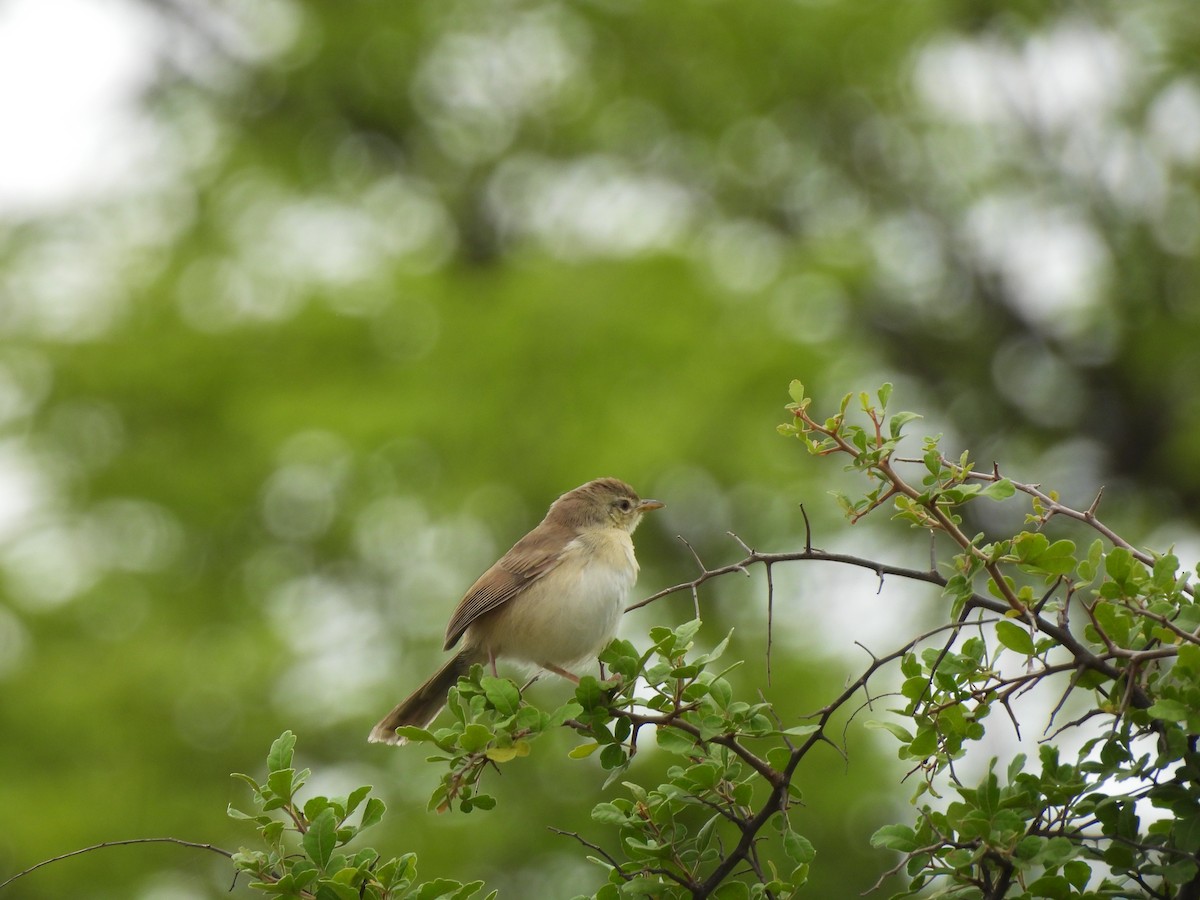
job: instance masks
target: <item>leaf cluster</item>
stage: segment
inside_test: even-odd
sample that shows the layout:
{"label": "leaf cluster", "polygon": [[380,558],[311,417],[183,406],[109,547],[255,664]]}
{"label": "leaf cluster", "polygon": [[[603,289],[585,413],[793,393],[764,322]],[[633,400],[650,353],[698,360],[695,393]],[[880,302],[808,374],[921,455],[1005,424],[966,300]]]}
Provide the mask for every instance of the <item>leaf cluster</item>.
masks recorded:
{"label": "leaf cluster", "polygon": [[[477,668],[460,681],[450,696],[454,722],[435,731],[407,727],[399,732],[409,740],[433,745],[441,752],[430,760],[446,764],[447,772],[431,800],[430,807],[491,808],[495,801],[477,789],[484,772],[528,752],[529,742],[547,729],[565,725],[585,739],[568,753],[572,759],[597,758],[612,784],[626,772],[650,732],[656,749],[678,759],[666,769],[666,780],[652,787],[622,780],[626,795],[593,807],[592,821],[615,830],[617,849],[607,850],[577,834],[570,835],[597,854],[588,857],[606,869],[609,879],[593,896],[605,900],[620,897],[789,897],[803,884],[815,852],[810,842],[790,826],[788,806],[798,795],[789,780],[797,758],[794,740],[814,734],[816,724],[783,729],[772,718],[769,703],[738,700],[726,675],[735,666],[715,667],[729,640],[706,652],[697,652],[693,640],[702,623],[697,619],[675,628],[657,627],[650,630],[651,647],[641,653],[629,641],[615,640],[600,656],[611,678],[582,677],[571,700],[548,714],[526,703],[513,682],[484,676]],[[751,749],[749,743],[764,743],[765,749]],[[746,872],[730,877],[741,866]]]}
{"label": "leaf cluster", "polygon": [[[942,454],[938,438],[926,438],[920,458],[897,457],[900,434],[910,414],[887,415],[888,385],[873,399],[859,395],[865,423],[848,422],[846,397],[837,415],[817,421],[801,384],[793,382],[792,422],[779,430],[802,439],[811,453],[848,457],[848,468],[864,472],[873,486],[863,497],[838,499],[852,521],[891,500],[895,517],[949,538],[959,551],[922,579],[941,584],[948,603],[948,641],[903,654],[901,661],[903,707],[892,710],[897,720],[876,723],[900,740],[898,754],[923,775],[913,800],[919,812],[915,825],[891,824],[876,832],[874,845],[903,853],[901,865],[911,878],[905,897],[920,894],[937,878],[948,896],[1029,897],[1191,896],[1200,885],[1200,754],[1200,614],[1189,578],[1173,554],[1139,551],[1096,518],[1099,496],[1088,510],[1071,510],[1056,495],[992,472],[978,472],[965,453],[954,461]],[[1040,685],[1058,685],[1060,696],[1045,732],[1071,696],[1089,692],[1083,714],[1044,739],[1041,775],[1024,772],[1025,756],[1014,757],[1001,784],[994,756],[980,785],[963,785],[953,767],[972,743],[983,738],[989,713],[1003,707],[1019,736],[1021,723],[1013,701]],[[1019,494],[1031,501],[1026,530],[997,540],[964,532],[963,505],[979,497],[1004,502]],[[1083,742],[1075,763],[1062,762],[1052,740],[1065,731],[1105,722],[1107,730]],[[1042,531],[1054,517],[1070,518],[1099,533],[1082,554],[1070,538],[1053,539]]]}
{"label": "leaf cluster", "polygon": [[296,770],[293,765],[296,736],[288,730],[272,743],[267,759],[267,776],[264,783],[239,772],[233,776],[250,786],[256,811],[250,814],[229,806],[230,817],[256,824],[264,849],[242,849],[231,856],[238,872],[250,874],[250,888],[284,900],[467,900],[481,890],[482,882],[461,883],[444,878],[418,884],[415,854],[409,853],[385,860],[375,849],[363,848],[351,853],[345,846],[384,817],[385,803],[371,794],[371,786],[360,786],[343,799],[314,795],[303,801],[297,795],[311,774],[309,769]]}

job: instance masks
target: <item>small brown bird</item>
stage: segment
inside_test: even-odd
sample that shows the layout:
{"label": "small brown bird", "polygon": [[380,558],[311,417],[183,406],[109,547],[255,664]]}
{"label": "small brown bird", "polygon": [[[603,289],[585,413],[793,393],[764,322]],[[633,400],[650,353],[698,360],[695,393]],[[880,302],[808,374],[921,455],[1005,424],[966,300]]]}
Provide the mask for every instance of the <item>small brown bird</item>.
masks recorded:
{"label": "small brown bird", "polygon": [[495,673],[495,660],[502,657],[531,663],[575,681],[579,680],[567,669],[593,659],[614,635],[623,607],[639,571],[631,538],[644,512],[664,506],[659,500],[641,499],[629,485],[615,478],[599,478],[562,495],[553,503],[543,521],[520,540],[473,584],[456,608],[447,627],[444,651],[463,639],[462,649],[372,729],[368,741],[403,744],[407,742],[394,731],[402,725],[427,726],[444,707],[449,689],[476,663],[487,661]]}

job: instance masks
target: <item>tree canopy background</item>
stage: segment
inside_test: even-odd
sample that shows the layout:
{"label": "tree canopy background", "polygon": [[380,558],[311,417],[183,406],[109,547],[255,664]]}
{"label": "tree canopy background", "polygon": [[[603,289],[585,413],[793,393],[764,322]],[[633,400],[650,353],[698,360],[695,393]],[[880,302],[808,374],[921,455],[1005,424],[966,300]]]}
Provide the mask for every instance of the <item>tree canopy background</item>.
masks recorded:
{"label": "tree canopy background", "polygon": [[[436,664],[444,620],[463,589],[564,491],[598,475],[616,474],[669,505],[638,533],[644,593],[692,577],[683,537],[707,560],[738,554],[725,532],[780,550],[804,540],[798,503],[805,502],[823,545],[878,545],[871,531],[845,532],[822,473],[774,433],[792,376],[827,396],[892,380],[905,406],[936,412],[925,425],[983,459],[998,458],[1084,504],[1101,483],[1124,529],[1195,548],[1194,505],[1200,494],[1200,321],[1196,253],[1200,240],[1200,30],[1191,4],[710,2],[221,3],[210,7],[146,0],[127,10],[154,34],[157,57],[142,102],[136,167],[106,191],[59,209],[0,212],[0,740],[1,872],[93,842],[154,834],[234,845],[249,838],[224,816],[240,792],[227,773],[251,768],[283,727],[299,732],[306,762],[336,781],[374,783],[391,808],[384,841],[420,853],[423,874],[484,878],[506,896],[568,896],[597,880],[571,844],[544,825],[583,829],[604,774],[548,745],[504,772],[494,813],[434,818],[423,806],[436,777],[415,754],[365,744],[368,727]],[[725,583],[700,598],[711,640],[737,626],[729,656],[751,660],[740,675],[795,717],[813,710],[856,663],[851,650],[915,611],[870,579],[798,571],[777,591],[772,686],[765,679],[765,598],[761,582]],[[887,745],[858,732],[849,755],[803,777],[805,829],[817,845],[813,896],[861,892],[891,863],[864,840],[906,798]],[[106,851],[55,865],[20,883],[19,897],[226,897],[228,868],[155,847]],[[692,614],[675,600],[628,617],[627,637]],[[921,560],[921,540],[888,551]]]}

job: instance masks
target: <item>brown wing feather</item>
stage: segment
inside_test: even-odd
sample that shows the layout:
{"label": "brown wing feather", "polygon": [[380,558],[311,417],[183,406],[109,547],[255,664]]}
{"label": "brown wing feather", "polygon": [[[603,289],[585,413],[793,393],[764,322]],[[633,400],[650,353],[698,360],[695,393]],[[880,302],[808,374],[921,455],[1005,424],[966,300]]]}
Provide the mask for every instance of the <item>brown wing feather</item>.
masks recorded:
{"label": "brown wing feather", "polygon": [[466,629],[480,617],[498,608],[523,591],[527,586],[543,576],[558,564],[561,552],[573,535],[561,527],[544,528],[540,526],[524,537],[474,583],[457,605],[447,628],[444,650],[448,650],[457,643]]}

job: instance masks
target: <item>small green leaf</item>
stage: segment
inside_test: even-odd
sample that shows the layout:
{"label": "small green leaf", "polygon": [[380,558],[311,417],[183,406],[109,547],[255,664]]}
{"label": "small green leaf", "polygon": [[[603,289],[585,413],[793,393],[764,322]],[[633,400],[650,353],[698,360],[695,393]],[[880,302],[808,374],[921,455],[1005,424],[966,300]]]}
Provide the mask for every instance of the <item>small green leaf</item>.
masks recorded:
{"label": "small green leaf", "polygon": [[890,435],[892,439],[896,439],[900,437],[903,426],[912,421],[923,417],[917,413],[901,411],[891,417],[890,422]]}
{"label": "small green leaf", "polygon": [[347,816],[354,811],[370,794],[373,786],[365,785],[357,788],[349,794],[345,807]]}
{"label": "small green leaf", "polygon": [[523,740],[519,740],[507,747],[494,747],[490,748],[485,752],[488,759],[498,763],[508,762],[515,758],[520,757],[528,756],[530,752],[530,745],[528,741]]}
{"label": "small green leaf", "polygon": [[591,711],[605,706],[607,701],[606,695],[597,678],[591,675],[583,675],[576,689],[575,696],[583,711]]}
{"label": "small green leaf", "polygon": [[788,830],[784,836],[784,852],[796,862],[802,864],[811,862],[815,858],[816,852],[811,842],[801,834]]}
{"label": "small green leaf", "polygon": [[807,725],[796,726],[785,729],[779,733],[783,735],[797,737],[804,737],[812,734],[820,730],[820,726],[816,724],[805,724]]}
{"label": "small green leaf", "polygon": [[367,801],[363,811],[360,829],[364,829],[376,824],[381,821],[386,810],[386,806],[383,800],[375,797],[371,797]]}
{"label": "small green leaf", "polygon": [[1007,619],[996,623],[996,635],[1001,644],[1010,649],[1025,656],[1031,656],[1034,652],[1034,645],[1032,637],[1026,629],[1015,622]]}
{"label": "small green leaf", "polygon": [[936,751],[937,747],[937,731],[930,726],[923,726],[907,748],[912,759],[924,759]]}
{"label": "small green leaf", "polygon": [[323,879],[319,885],[315,894],[316,900],[361,900],[359,889],[343,882],[330,879]]}
{"label": "small green leaf", "polygon": [[289,768],[274,769],[268,774],[267,787],[276,797],[285,801],[290,800],[294,789],[295,770]]}
{"label": "small green leaf", "polygon": [[893,391],[893,384],[889,382],[885,382],[879,389],[877,395],[879,400],[880,406],[886,408]]}
{"label": "small green leaf", "polygon": [[1082,890],[1090,879],[1092,872],[1091,868],[1087,863],[1080,860],[1074,860],[1063,865],[1063,873],[1070,884],[1078,890]]}
{"label": "small green leaf", "polygon": [[601,745],[598,743],[589,743],[576,746],[569,751],[568,756],[573,759],[580,759],[585,758],[591,755],[599,749]]}
{"label": "small green leaf", "polygon": [[306,854],[323,871],[330,859],[336,843],[336,824],[333,809],[325,808],[310,824],[302,839],[302,844]]}
{"label": "small green leaf", "polygon": [[328,798],[321,796],[314,796],[307,801],[303,807],[304,816],[311,821],[318,817],[322,811],[331,806]]}
{"label": "small green leaf", "polygon": [[[872,720],[866,722],[866,728],[882,729],[887,730],[901,741],[905,743],[911,743],[913,736],[908,730],[898,724],[889,722]],[[923,688],[926,683],[925,679],[919,679]]]}
{"label": "small green leaf", "polygon": [[1015,493],[1015,488],[1012,482],[1007,478],[1002,478],[985,487],[980,493],[980,495],[996,501],[1001,501],[1012,497]]}
{"label": "small green leaf", "polygon": [[466,725],[459,740],[459,744],[463,751],[470,753],[477,752],[488,746],[494,737],[492,730],[486,726],[479,723],[471,723]]}
{"label": "small green leaf", "polygon": [[1133,570],[1134,563],[1132,555],[1126,548],[1118,547],[1111,550],[1105,558],[1105,571],[1113,581],[1120,585],[1124,585],[1128,580]]}
{"label": "small green leaf", "polygon": [[870,843],[873,848],[880,849],[890,849],[907,853],[918,848],[920,844],[913,829],[906,825],[897,823],[882,826],[870,837]]}
{"label": "small green leaf", "polygon": [[803,383],[798,380],[792,380],[789,385],[789,395],[794,403],[800,404],[804,402],[805,398],[805,389]]}
{"label": "small green leaf", "polygon": [[411,742],[434,741],[434,736],[431,731],[417,726],[407,725],[397,727],[396,732],[400,737],[405,738]]}
{"label": "small green leaf", "polygon": [[289,730],[285,732],[273,742],[267,758],[268,772],[280,771],[291,767],[293,758],[293,751],[297,740],[295,734]]}
{"label": "small green leaf", "polygon": [[518,688],[511,680],[488,676],[484,676],[481,680],[481,685],[489,703],[503,715],[507,716],[515,714],[520,704],[520,694]]}
{"label": "small green leaf", "polygon": [[591,812],[591,818],[595,821],[606,824],[623,825],[627,824],[629,820],[629,815],[614,803],[606,802],[595,805]]}
{"label": "small green leaf", "polygon": [[1171,699],[1157,699],[1146,711],[1152,716],[1161,720],[1180,722],[1187,720],[1192,710],[1185,704],[1179,701]]}
{"label": "small green leaf", "polygon": [[678,729],[667,727],[659,727],[656,731],[656,741],[659,747],[668,752],[686,756],[695,752],[696,748],[695,743],[691,737]]}

